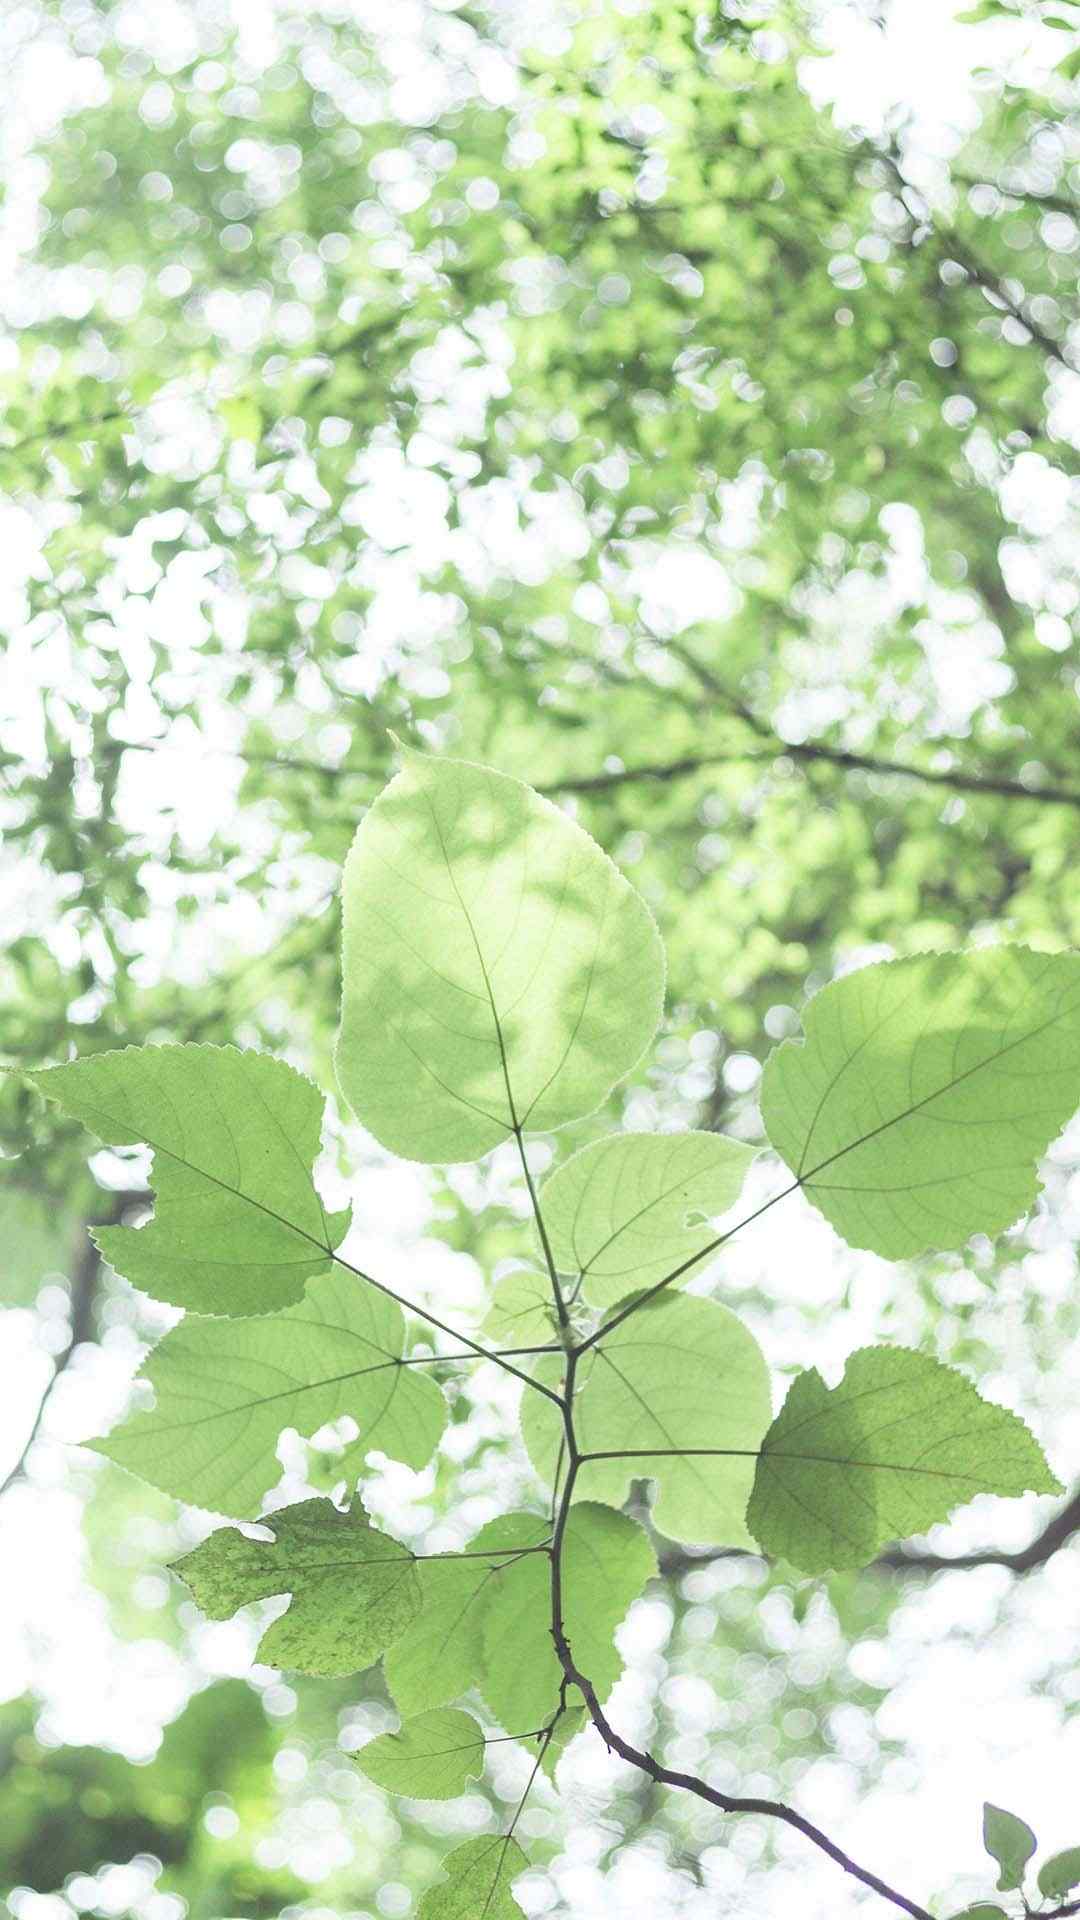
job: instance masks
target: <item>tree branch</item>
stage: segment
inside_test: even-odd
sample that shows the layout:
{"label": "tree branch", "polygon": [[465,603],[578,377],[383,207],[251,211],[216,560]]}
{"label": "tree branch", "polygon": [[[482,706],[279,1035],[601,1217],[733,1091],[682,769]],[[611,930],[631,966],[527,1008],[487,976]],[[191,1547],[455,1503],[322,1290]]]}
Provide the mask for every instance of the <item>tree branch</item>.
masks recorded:
{"label": "tree branch", "polygon": [[584,1457],[577,1445],[573,1419],[573,1400],[579,1351],[569,1352],[561,1402],[568,1467],[549,1551],[551,1560],[552,1638],[566,1684],[573,1685],[582,1696],[592,1721],[609,1748],[657,1784],[680,1788],[717,1807],[723,1813],[757,1814],[780,1821],[802,1834],[853,1878],[917,1920],[933,1920],[928,1911],[851,1858],[819,1828],[784,1802],[752,1796],[727,1796],[696,1776],[666,1767],[647,1752],[635,1747],[620,1735],[607,1718],[592,1683],[575,1662],[565,1626],[562,1586],[561,1551],[580,1465]]}

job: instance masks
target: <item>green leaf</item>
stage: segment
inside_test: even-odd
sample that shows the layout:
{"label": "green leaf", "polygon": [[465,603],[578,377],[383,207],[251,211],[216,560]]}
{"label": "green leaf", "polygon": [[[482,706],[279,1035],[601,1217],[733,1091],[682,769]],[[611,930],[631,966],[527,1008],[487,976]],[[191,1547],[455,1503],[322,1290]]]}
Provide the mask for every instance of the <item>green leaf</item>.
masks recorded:
{"label": "green leaf", "polygon": [[545,1344],[555,1340],[557,1329],[550,1282],[547,1276],[530,1270],[522,1270],[510,1274],[497,1284],[482,1328],[488,1339],[501,1347]]}
{"label": "green leaf", "polygon": [[456,1848],[443,1862],[444,1880],[424,1894],[417,1911],[417,1920],[520,1920],[522,1908],[509,1891],[510,1883],[529,1865],[526,1856],[514,1838],[501,1835],[484,1835],[469,1839]]}
{"label": "green leaf", "polygon": [[343,880],[343,1015],[336,1060],[341,1089],[359,1119],[385,1146],[408,1158],[432,1162],[477,1159],[520,1127],[552,1129],[593,1110],[639,1059],[655,1031],[663,1000],[663,954],[655,924],[643,901],[581,827],[519,781],[485,768],[406,752],[404,768],[365,815],[347,859]]}
{"label": "green leaf", "polygon": [[[561,1555],[564,1626],[578,1666],[591,1679],[601,1700],[605,1699],[621,1670],[621,1660],[613,1644],[614,1631],[657,1568],[654,1552],[642,1528],[629,1517],[592,1501],[573,1506],[565,1532]],[[551,1574],[548,1557],[535,1554],[509,1565],[489,1588],[481,1626],[482,1676],[478,1681],[487,1702],[508,1731],[536,1729],[549,1722],[558,1704],[562,1671],[552,1643]],[[533,1522],[537,1538],[547,1538],[551,1530],[545,1521]]]}
{"label": "green leaf", "polygon": [[829,985],[810,1002],[804,1019],[805,1043],[784,1042],[766,1064],[761,1105],[768,1137],[819,1209],[849,1244],[895,1258],[961,1246],[975,1232],[1000,1232],[1030,1208],[1037,1194],[1036,1164],[1080,1101],[1080,954],[1040,954],[1022,947],[1003,947],[958,954],[926,955],[867,967]]}
{"label": "green leaf", "polygon": [[582,1705],[568,1703],[555,1723],[549,1738],[543,1745],[541,1756],[541,1771],[554,1782],[559,1763],[571,1742],[589,1723],[588,1710]]}
{"label": "green leaf", "polygon": [[[448,1703],[481,1683],[483,1664],[483,1619],[492,1587],[505,1579],[524,1554],[534,1555],[546,1570],[548,1561],[536,1548],[550,1538],[551,1527],[532,1513],[503,1514],[483,1527],[461,1553],[437,1556],[417,1562],[422,1605],[417,1617],[390,1652],[385,1663],[386,1684],[403,1717]],[[508,1728],[511,1733],[533,1731],[525,1726]]]}
{"label": "green leaf", "polygon": [[541,1205],[555,1263],[561,1274],[582,1278],[584,1295],[597,1306],[610,1306],[629,1293],[650,1286],[699,1253],[716,1237],[712,1222],[735,1204],[755,1149],[719,1134],[691,1131],[675,1134],[616,1134],[576,1152],[542,1186]]}
{"label": "green leaf", "polygon": [[94,1234],[99,1248],[118,1273],[155,1298],[202,1313],[232,1315],[270,1313],[301,1299],[308,1280],[331,1270],[331,1253],[348,1231],[349,1213],[327,1216],[312,1180],[325,1102],[313,1084],[289,1066],[267,1055],[211,1045],[133,1047],[91,1056],[31,1075],[41,1092],[111,1147],[145,1142],[154,1150],[155,1217],[141,1229],[101,1228]]}
{"label": "green leaf", "polygon": [[272,1543],[253,1539],[235,1529],[220,1529],[173,1566],[209,1618],[226,1620],[242,1605],[283,1593],[292,1595],[290,1607],[262,1636],[257,1657],[268,1664],[319,1675],[348,1674],[369,1666],[407,1626],[421,1605],[415,1562],[406,1546],[373,1528],[358,1500],[344,1513],[320,1498],[273,1512],[261,1523],[274,1533]]}
{"label": "green leaf", "polygon": [[397,1304],[356,1275],[335,1271],[312,1283],[304,1302],[284,1314],[232,1321],[188,1319],[163,1337],[140,1371],[156,1392],[153,1410],[135,1412],[106,1438],[92,1443],[95,1449],[176,1498],[238,1518],[251,1517],[279,1475],[276,1444],[286,1426],[308,1436],[326,1423],[349,1414],[360,1428],[342,1460],[342,1471],[357,1470],[373,1448],[418,1469],[428,1462],[445,1426],[446,1402],[438,1387],[417,1368],[397,1363],[406,1343],[405,1319]]}
{"label": "green leaf", "polygon": [[950,1920],[1007,1920],[1006,1911],[994,1904],[980,1902],[952,1916]]}
{"label": "green leaf", "polygon": [[[476,1687],[508,1733],[528,1738],[549,1722],[559,1703],[561,1669],[553,1649],[549,1557],[541,1550],[551,1538],[551,1523],[542,1516],[522,1512],[501,1516],[484,1527],[461,1555],[441,1556],[417,1563],[422,1603],[419,1615],[388,1655],[385,1665],[387,1685],[403,1715],[439,1705]],[[630,1604],[656,1569],[655,1557],[643,1530],[626,1516],[591,1502],[574,1508],[563,1544],[563,1613],[566,1630],[580,1664],[604,1698],[622,1667],[611,1637]]]}
{"label": "green leaf", "polygon": [[747,1515],[750,1529],[766,1553],[782,1556],[809,1574],[864,1565],[886,1542],[922,1531],[977,1494],[1053,1493],[1062,1491],[1025,1423],[1011,1411],[983,1400],[964,1375],[918,1352],[884,1346],[861,1349],[849,1358],[841,1382],[830,1389],[814,1368],[797,1376],[764,1442]]}
{"label": "green leaf", "polygon": [[1000,1873],[996,1884],[999,1891],[1019,1889],[1023,1882],[1026,1865],[1035,1852],[1037,1843],[1034,1834],[1025,1822],[1010,1812],[987,1802],[983,1810],[983,1838],[986,1849],[999,1865]]}
{"label": "green leaf", "polygon": [[1062,1896],[1080,1883],[1080,1847],[1072,1847],[1061,1851],[1048,1858],[1039,1869],[1037,1879],[1039,1890],[1045,1896],[1053,1898]]}
{"label": "green leaf", "polygon": [[398,1730],[376,1737],[355,1755],[357,1765],[374,1782],[389,1791],[420,1799],[448,1799],[465,1792],[469,1778],[479,1776],[484,1769],[485,1737],[473,1716],[458,1709],[442,1708],[407,1719]]}
{"label": "green leaf", "polygon": [[[578,1370],[574,1420],[581,1451],[627,1451],[624,1458],[587,1461],[578,1473],[578,1496],[621,1505],[634,1480],[649,1478],[656,1482],[655,1525],[671,1538],[695,1544],[754,1546],[744,1519],[757,1453],[772,1415],[768,1371],[756,1341],[737,1316],[711,1300],[673,1293],[644,1304],[585,1354]],[[552,1485],[562,1464],[562,1427],[556,1407],[535,1393],[523,1401],[522,1430],[534,1466],[547,1483]],[[562,1363],[559,1357],[539,1362],[535,1373],[547,1385],[559,1384]],[[693,1457],[694,1449],[707,1449],[717,1457]]]}

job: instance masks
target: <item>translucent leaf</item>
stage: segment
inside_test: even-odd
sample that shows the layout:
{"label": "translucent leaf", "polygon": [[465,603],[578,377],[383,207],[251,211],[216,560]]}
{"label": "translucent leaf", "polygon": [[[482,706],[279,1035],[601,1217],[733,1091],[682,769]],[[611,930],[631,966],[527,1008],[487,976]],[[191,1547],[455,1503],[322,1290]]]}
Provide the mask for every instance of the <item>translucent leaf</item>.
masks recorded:
{"label": "translucent leaf", "polygon": [[331,1250],[340,1244],[349,1224],[348,1214],[326,1215],[311,1172],[319,1149],[324,1100],[314,1085],[288,1065],[267,1055],[208,1044],[134,1047],[95,1055],[32,1075],[40,1091],[111,1147],[144,1142],[154,1150],[155,1217],[141,1229],[101,1228],[94,1235],[102,1253],[122,1276],[159,1300],[206,1314],[245,1315],[275,1311],[302,1298],[307,1280],[331,1270]]}
{"label": "translucent leaf", "polygon": [[850,1356],[841,1383],[830,1389],[815,1369],[796,1376],[782,1409],[765,1438],[747,1516],[751,1531],[766,1552],[785,1557],[807,1574],[864,1565],[888,1541],[923,1531],[977,1494],[1053,1493],[1062,1491],[1030,1431],[1015,1413],[982,1399],[964,1375],[920,1353],[891,1347],[868,1347]]}
{"label": "translucent leaf", "polygon": [[1034,1834],[1024,1821],[1010,1812],[987,1802],[983,1811],[983,1838],[986,1849],[999,1865],[998,1892],[1021,1888],[1027,1863],[1035,1853],[1037,1842]]}
{"label": "translucent leaf", "polygon": [[[633,1481],[650,1477],[656,1484],[655,1524],[666,1536],[693,1544],[753,1546],[744,1518],[756,1457],[772,1414],[766,1363],[753,1336],[736,1316],[711,1300],[671,1293],[642,1306],[586,1353],[579,1368],[574,1407],[578,1443],[583,1452],[625,1450],[626,1458],[586,1461],[577,1477],[578,1496],[621,1505]],[[557,1409],[544,1397],[532,1393],[522,1402],[522,1429],[530,1455],[542,1478],[551,1485],[562,1467],[562,1428]],[[559,1357],[538,1362],[536,1376],[551,1386],[560,1382],[562,1361]]]}
{"label": "translucent leaf", "polygon": [[1037,1879],[1040,1892],[1045,1896],[1054,1898],[1062,1896],[1080,1883],[1080,1847],[1070,1847],[1048,1858],[1039,1869]]}
{"label": "translucent leaf", "polygon": [[[460,1556],[441,1556],[418,1563],[422,1611],[387,1656],[385,1670],[388,1687],[403,1715],[441,1704],[477,1687],[507,1733],[528,1738],[549,1723],[559,1703],[561,1669],[553,1648],[549,1557],[541,1550],[551,1538],[551,1522],[535,1513],[504,1514],[483,1528]],[[592,1502],[574,1508],[563,1544],[563,1616],[575,1654],[603,1699],[619,1674],[621,1663],[613,1643],[613,1631],[656,1568],[654,1554],[642,1529],[629,1518]]]}
{"label": "translucent leaf", "polygon": [[[605,1699],[622,1668],[613,1640],[614,1631],[657,1568],[653,1550],[642,1528],[622,1513],[591,1501],[573,1506],[566,1529],[561,1554],[564,1625],[578,1665],[592,1681],[601,1700]],[[547,1556],[533,1555],[508,1566],[489,1590],[482,1618],[482,1693],[507,1731],[537,1728],[549,1722],[558,1704],[562,1672],[552,1641],[551,1571]],[[538,1539],[550,1534],[546,1521],[533,1521]]]}
{"label": "translucent leaf", "polygon": [[555,1339],[557,1326],[550,1282],[547,1276],[533,1271],[524,1270],[510,1274],[498,1283],[482,1329],[489,1340],[501,1347],[545,1344]]}
{"label": "translucent leaf", "polygon": [[957,954],[928,955],[870,966],[830,984],[809,1003],[804,1020],[805,1043],[785,1042],[770,1057],[763,1080],[762,1109],[768,1137],[817,1206],[849,1244],[895,1258],[961,1246],[974,1232],[995,1233],[1029,1210],[1037,1194],[1036,1163],[1080,1102],[1080,954],[1044,955],[1019,946]]}
{"label": "translucent leaf", "polygon": [[262,1524],[273,1531],[272,1543],[254,1539],[232,1528],[217,1531],[172,1567],[190,1588],[199,1606],[213,1620],[227,1619],[242,1605],[283,1593],[292,1595],[290,1607],[262,1636],[257,1657],[269,1665],[321,1675],[350,1674],[371,1664],[411,1621],[421,1603],[414,1560],[408,1548],[372,1527],[358,1500],[345,1513],[318,1498],[270,1514]]}
{"label": "translucent leaf", "polygon": [[[388,1655],[385,1665],[386,1683],[403,1717],[447,1703],[480,1684],[483,1673],[483,1616],[493,1586],[504,1580],[525,1553],[531,1553],[546,1570],[548,1559],[534,1549],[550,1538],[551,1526],[531,1513],[501,1515],[481,1529],[460,1554],[436,1556],[417,1563],[422,1605],[418,1616]],[[508,1727],[510,1733],[528,1733],[532,1727]]]}
{"label": "translucent leaf", "polygon": [[358,1470],[368,1451],[377,1449],[417,1469],[428,1462],[445,1426],[446,1406],[441,1390],[416,1367],[398,1364],[406,1339],[405,1318],[396,1303],[357,1276],[337,1270],[312,1283],[304,1301],[284,1314],[232,1321],[190,1319],[163,1337],[140,1371],[156,1392],[153,1410],[136,1412],[93,1448],[174,1497],[238,1518],[252,1517],[279,1475],[276,1444],[286,1426],[308,1436],[326,1423],[349,1414],[360,1429],[342,1461],[343,1471]]}
{"label": "translucent leaf", "polygon": [[650,1286],[705,1248],[715,1236],[711,1222],[734,1205],[755,1150],[720,1134],[690,1131],[676,1134],[616,1134],[582,1149],[557,1169],[542,1186],[541,1205],[556,1267],[566,1276],[582,1278],[585,1297],[599,1306],[610,1306],[626,1294]]}
{"label": "translucent leaf", "polygon": [[478,1158],[508,1136],[515,1126],[551,1129],[593,1110],[639,1059],[657,1027],[663,996],[663,952],[647,906],[592,840],[562,812],[513,778],[465,763],[407,752],[404,768],[365,815],[349,854],[343,878],[343,1017],[336,1058],[340,1087],[361,1122],[387,1147],[411,1160],[458,1161]]}
{"label": "translucent leaf", "polygon": [[470,1777],[478,1777],[484,1769],[485,1742],[480,1726],[470,1714],[451,1708],[441,1708],[405,1720],[399,1730],[375,1737],[354,1756],[359,1767],[368,1777],[388,1791],[420,1799],[448,1799],[465,1792]]}
{"label": "translucent leaf", "polygon": [[520,1920],[522,1908],[509,1892],[510,1884],[529,1864],[517,1841],[506,1835],[484,1835],[472,1838],[459,1845],[443,1862],[444,1880],[428,1890],[420,1901],[416,1920]]}

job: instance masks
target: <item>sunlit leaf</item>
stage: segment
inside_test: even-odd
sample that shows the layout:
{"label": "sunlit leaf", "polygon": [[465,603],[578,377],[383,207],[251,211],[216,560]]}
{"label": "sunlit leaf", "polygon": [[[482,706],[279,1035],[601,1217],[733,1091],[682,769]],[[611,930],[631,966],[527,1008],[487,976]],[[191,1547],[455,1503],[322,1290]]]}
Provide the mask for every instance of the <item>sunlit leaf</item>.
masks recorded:
{"label": "sunlit leaf", "polygon": [[805,1042],[786,1041],[770,1057],[763,1080],[762,1110],[768,1136],[817,1206],[850,1244],[894,1258],[961,1246],[974,1232],[998,1233],[1030,1208],[1037,1194],[1036,1163],[1080,1103],[1080,954],[1039,954],[1023,947],[1001,947],[956,954],[927,955],[869,966],[832,983],[810,1001],[804,1017]]}
{"label": "sunlit leaf", "polygon": [[658,933],[645,904],[596,844],[560,810],[512,778],[478,766],[408,752],[403,770],[368,810],[344,869],[343,1018],[336,1059],[341,1089],[357,1116],[384,1145],[409,1158],[428,1161],[475,1160],[519,1127],[549,1130],[592,1110],[639,1059],[655,1030],[662,1003],[664,966]]}
{"label": "sunlit leaf", "polygon": [[[585,1453],[614,1451],[626,1457],[586,1460],[577,1479],[578,1496],[621,1505],[634,1480],[652,1479],[657,1487],[654,1520],[661,1533],[692,1544],[752,1546],[744,1518],[757,1454],[772,1416],[767,1364],[753,1336],[735,1315],[713,1301],[683,1294],[662,1294],[628,1317],[583,1357],[574,1404],[578,1446]],[[552,1484],[564,1467],[561,1420],[551,1402],[534,1393],[522,1402],[522,1428],[532,1461],[546,1483]],[[539,1361],[536,1376],[551,1386],[561,1379],[560,1359]]]}
{"label": "sunlit leaf", "polygon": [[268,1628],[259,1644],[258,1658],[269,1665],[322,1675],[348,1674],[370,1665],[406,1627],[420,1606],[414,1558],[407,1548],[373,1527],[358,1500],[344,1513],[325,1500],[315,1499],[271,1513],[262,1524],[274,1533],[272,1542],[253,1539],[233,1528],[219,1530],[173,1566],[209,1618],[223,1621],[247,1603],[283,1593],[291,1594],[290,1608]]}
{"label": "sunlit leaf", "polygon": [[616,1134],[584,1148],[559,1167],[542,1186],[541,1206],[556,1266],[565,1276],[580,1277],[585,1297],[598,1306],[610,1306],[625,1295],[655,1283],[699,1253],[715,1236],[712,1221],[735,1204],[755,1149],[719,1134],[689,1131],[669,1134]]}
{"label": "sunlit leaf", "polygon": [[283,1314],[231,1321],[190,1318],[162,1338],[140,1373],[154,1387],[155,1407],[134,1413],[93,1448],[164,1491],[212,1511],[249,1519],[278,1477],[277,1441],[287,1426],[309,1436],[323,1425],[349,1414],[360,1430],[342,1460],[342,1471],[359,1471],[368,1452],[376,1449],[419,1469],[428,1462],[445,1425],[446,1403],[440,1390],[418,1367],[399,1364],[406,1340],[405,1318],[397,1304],[356,1275],[338,1270],[312,1283],[305,1301]]}
{"label": "sunlit leaf", "polygon": [[[436,1556],[417,1562],[422,1606],[417,1617],[388,1655],[385,1665],[387,1685],[403,1717],[448,1703],[481,1683],[484,1675],[483,1629],[485,1612],[493,1589],[509,1577],[525,1555],[534,1556],[546,1569],[548,1562],[540,1550],[550,1538],[552,1528],[535,1514],[515,1513],[500,1516],[483,1527],[459,1553]],[[506,1731],[528,1733],[531,1727],[511,1727]]]}
{"label": "sunlit leaf", "polygon": [[[605,1700],[622,1666],[613,1641],[614,1631],[656,1568],[655,1555],[641,1526],[612,1508],[590,1501],[573,1506],[567,1525],[561,1555],[564,1626],[578,1665],[590,1678],[600,1699]],[[559,1702],[561,1668],[553,1647],[550,1566],[546,1556],[534,1555],[518,1561],[491,1584],[483,1611],[481,1691],[502,1724],[510,1731],[547,1725]],[[545,1522],[535,1528],[545,1538]]]}
{"label": "sunlit leaf", "polygon": [[486,1338],[502,1347],[549,1344],[555,1338],[557,1326],[550,1282],[547,1276],[530,1270],[521,1270],[508,1275],[496,1286],[483,1328]]}
{"label": "sunlit leaf", "polygon": [[759,1545],[810,1573],[865,1565],[886,1542],[925,1530],[977,1494],[1055,1493],[1062,1490],[1028,1428],[1015,1413],[982,1399],[966,1376],[920,1353],[892,1347],[870,1347],[851,1355],[839,1385],[830,1389],[814,1368],[798,1375],[764,1442],[746,1518]]}
{"label": "sunlit leaf", "polygon": [[441,1708],[406,1719],[398,1730],[381,1735],[368,1743],[355,1755],[356,1763],[368,1777],[388,1791],[421,1799],[447,1799],[465,1792],[469,1779],[483,1773],[485,1745],[482,1731],[473,1716],[458,1709]]}
{"label": "sunlit leaf", "polygon": [[466,1840],[444,1859],[442,1865],[445,1878],[426,1892],[419,1904],[417,1920],[519,1920],[522,1908],[509,1891],[512,1881],[529,1865],[517,1841],[504,1835],[483,1835]]}
{"label": "sunlit leaf", "polygon": [[155,1217],[142,1229],[99,1228],[94,1237],[116,1271],[153,1297],[203,1313],[229,1315],[268,1313],[301,1299],[308,1280],[331,1270],[331,1254],[348,1230],[349,1214],[326,1215],[313,1182],[312,1167],[319,1150],[324,1100],[313,1084],[286,1064],[267,1055],[224,1047],[196,1044],[129,1048],[91,1056],[32,1076],[42,1092],[109,1146],[147,1143],[154,1151]]}

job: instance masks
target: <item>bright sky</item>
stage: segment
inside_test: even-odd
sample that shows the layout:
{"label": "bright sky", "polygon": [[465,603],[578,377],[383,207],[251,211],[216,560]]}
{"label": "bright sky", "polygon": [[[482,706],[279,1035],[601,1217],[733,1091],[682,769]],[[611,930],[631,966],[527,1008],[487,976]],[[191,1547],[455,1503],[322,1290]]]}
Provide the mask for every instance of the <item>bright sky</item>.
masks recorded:
{"label": "bright sky", "polygon": [[[950,1884],[981,1869],[977,1804],[985,1796],[1037,1818],[1047,1848],[1075,1843],[1080,1720],[1063,1721],[1076,1690],[1051,1665],[1075,1624],[1076,1551],[1021,1586],[994,1570],[939,1581],[902,1606],[889,1641],[856,1646],[859,1678],[890,1680],[879,1731],[905,1743],[906,1761],[891,1764],[878,1794],[860,1800],[855,1769],[867,1732],[852,1720],[835,1727],[835,1756],[812,1766],[798,1788],[798,1805],[890,1880],[913,1889]],[[252,1622],[195,1626],[183,1652],[150,1638],[120,1644],[86,1576],[79,1501],[87,1465],[68,1445],[120,1413],[142,1342],[168,1319],[119,1304],[106,1345],[66,1378],[32,1462],[32,1484],[12,1490],[0,1509],[5,1560],[21,1577],[0,1584],[0,1699],[32,1686],[44,1700],[43,1730],[55,1741],[107,1742],[143,1758],[197,1683],[216,1673],[248,1673],[257,1632]],[[574,1920],[651,1920],[656,1913],[714,1920],[718,1899],[741,1920],[837,1920],[853,1897],[797,1840],[780,1842],[782,1866],[766,1875],[756,1866],[756,1830],[722,1848],[704,1839],[708,1886],[699,1891],[646,1844],[627,1849],[606,1879],[594,1865],[616,1766],[589,1737],[575,1747],[562,1775],[574,1819],[558,1869],[526,1883],[527,1906],[537,1914],[559,1907]],[[876,127],[898,106],[913,109],[911,144],[931,181],[975,114],[972,68],[980,62],[1037,70],[1049,37],[1024,26],[956,27],[940,0],[896,0],[883,32],[862,6],[828,8],[828,56],[807,66],[805,85],[844,120]],[[894,1277],[879,1261],[842,1251],[824,1224],[794,1200],[738,1242],[724,1281],[735,1293],[767,1269],[792,1306],[765,1330],[776,1367],[832,1357],[878,1335]],[[431,565],[452,538],[475,543],[453,555],[483,571],[487,545],[519,542],[519,567],[541,579],[580,538],[570,513],[561,522],[526,521],[508,496],[493,492],[466,534],[450,536],[436,476],[407,472],[392,453],[375,456],[358,490],[357,523],[378,536],[397,515]],[[131,821],[160,816],[162,839],[175,818],[189,848],[203,845],[237,789],[236,722],[210,700],[200,738],[176,730],[156,752],[131,754],[122,807]],[[379,1169],[380,1227],[348,1248],[389,1280],[423,1271],[433,1299],[464,1313],[481,1301],[480,1277],[470,1262],[430,1240],[418,1260],[416,1238],[430,1212],[425,1182],[415,1168]],[[63,99],[73,106],[92,95],[96,78],[42,34],[23,48],[20,95],[1,135],[0,160],[16,187],[0,222],[0,281],[16,266],[38,180],[23,155],[27,138]],[[198,648],[208,602],[222,595],[209,570],[174,568],[148,591],[139,574],[150,549],[134,541],[117,562],[116,617],[135,680],[157,631],[189,635],[177,672],[204,674]],[[7,712],[0,708],[0,743],[27,740],[42,685],[64,685],[79,663],[21,628],[20,565],[32,565],[36,530],[22,511],[0,505],[0,609],[12,634]],[[55,1288],[38,1309],[6,1312],[0,1367],[0,1464],[18,1449],[47,1376],[63,1298]],[[644,548],[633,586],[655,631],[675,631],[715,604],[725,583],[712,556],[659,556]],[[414,553],[374,562],[373,643],[363,670],[394,659],[410,633],[430,627],[434,609]],[[197,977],[207,942],[259,943],[273,936],[274,905],[210,907],[188,946],[165,919],[143,967]],[[629,1667],[611,1714],[632,1735],[645,1732],[652,1683],[663,1680],[668,1608],[652,1599],[635,1609],[622,1638]],[[1080,1229],[1080,1198],[1063,1157],[1055,1183],[1059,1220],[1024,1266],[1024,1284],[1055,1294],[1073,1274],[1067,1235]],[[1080,1474],[1080,1357],[1064,1357],[1044,1436],[1061,1468]],[[1034,1529],[1037,1508],[1031,1502],[979,1508],[939,1536],[951,1551],[988,1536],[1017,1545]],[[10,885],[7,924],[42,931],[64,949],[56,904],[37,875],[0,869]],[[99,1883],[80,1904],[145,1920],[183,1920],[136,1875],[104,1896]],[[344,1828],[314,1838],[301,1821],[279,1843],[314,1885],[350,1842]],[[668,1679],[665,1700],[689,1736],[720,1726],[717,1698],[707,1683]],[[391,1468],[372,1502],[392,1509],[395,1527],[424,1524],[428,1477]],[[958,671],[940,663],[943,712],[982,694],[968,654]],[[917,533],[897,521],[894,590],[901,600],[920,569]],[[429,80],[403,57],[418,5],[394,7],[402,96]],[[18,1920],[71,1920],[73,1904],[21,1896],[13,1905]],[[161,718],[148,698],[124,717],[131,742],[160,740]],[[800,1632],[777,1623],[777,1659],[814,1653],[814,1614]],[[512,1394],[497,1374],[479,1418],[496,1427],[513,1419]],[[273,15],[264,0],[231,0],[253,42]],[[798,1305],[835,1303],[814,1355]],[[152,32],[184,38],[189,10],[177,3],[156,13]],[[285,1446],[288,1499],[302,1486],[302,1450]],[[334,881],[314,862],[301,881],[314,904]],[[1053,494],[1054,476],[1030,474],[1024,509]],[[701,1605],[738,1575],[720,1567],[702,1579]],[[983,1635],[1003,1591],[1006,1625],[989,1645]],[[507,1780],[521,1784],[524,1761],[503,1751]],[[1024,1380],[989,1383],[999,1397],[1026,1390]],[[289,1689],[260,1671],[281,1710]],[[164,1527],[159,1559],[177,1550],[172,1525]],[[901,1307],[889,1327],[902,1340],[907,1324]],[[182,1523],[183,1539],[203,1530],[199,1519]],[[404,1914],[395,1894],[380,1911]],[[887,619],[886,603],[863,614]]]}

